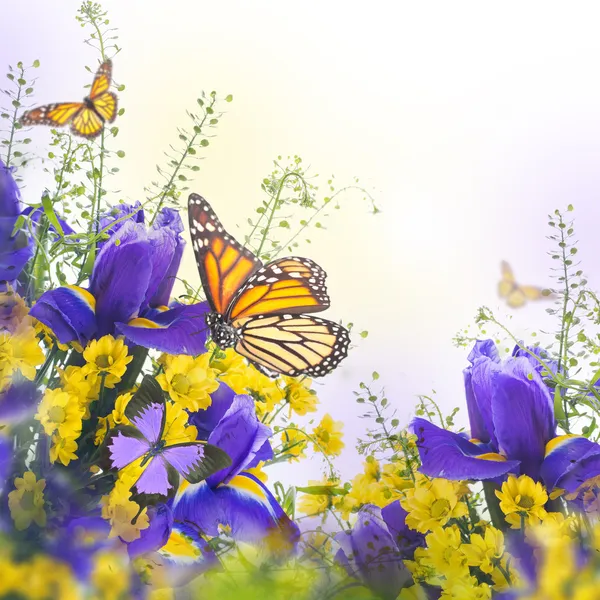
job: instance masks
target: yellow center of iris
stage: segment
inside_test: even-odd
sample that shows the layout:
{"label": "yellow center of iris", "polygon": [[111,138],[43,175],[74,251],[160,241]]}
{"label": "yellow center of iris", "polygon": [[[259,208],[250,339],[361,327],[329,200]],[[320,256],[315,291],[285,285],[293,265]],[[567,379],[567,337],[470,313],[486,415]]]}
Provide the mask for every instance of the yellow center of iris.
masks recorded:
{"label": "yellow center of iris", "polygon": [[65,419],[66,415],[64,408],[57,406],[52,406],[48,412],[48,416],[51,422],[56,423],[63,423]]}
{"label": "yellow center of iris", "polygon": [[517,504],[521,507],[525,509],[529,509],[535,505],[534,499],[529,496],[525,495],[524,495],[517,499]]}
{"label": "yellow center of iris", "polygon": [[29,512],[35,509],[34,499],[34,492],[30,491],[25,491],[23,495],[20,503],[23,510]]}
{"label": "yellow center of iris", "polygon": [[181,374],[175,374],[172,379],[171,384],[175,392],[182,395],[188,395],[190,388],[190,383],[188,379],[185,375]]}
{"label": "yellow center of iris", "polygon": [[96,358],[95,362],[97,366],[101,369],[107,369],[112,365],[113,361],[111,356],[109,355],[100,355]]}
{"label": "yellow center of iris", "polygon": [[433,518],[437,519],[441,518],[445,516],[449,513],[451,508],[448,499],[439,498],[441,499],[436,499],[433,503],[431,507],[431,513]]}

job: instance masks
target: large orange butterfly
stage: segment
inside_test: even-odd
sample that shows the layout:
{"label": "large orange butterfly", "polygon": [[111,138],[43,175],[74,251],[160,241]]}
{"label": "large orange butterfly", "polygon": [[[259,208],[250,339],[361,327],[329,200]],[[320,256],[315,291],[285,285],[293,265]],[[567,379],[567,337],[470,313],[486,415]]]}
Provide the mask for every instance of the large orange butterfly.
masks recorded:
{"label": "large orange butterfly", "polygon": [[314,262],[306,258],[290,257],[278,259],[265,265],[250,251],[242,246],[226,232],[208,202],[198,194],[190,194],[188,203],[190,231],[201,280],[211,311],[205,318],[213,340],[222,349],[232,347],[266,375],[273,376],[284,374],[290,376],[307,375],[318,377],[330,372],[346,357],[350,340],[348,331],[336,323],[306,314],[326,310],[330,303],[325,284],[326,273]]}
{"label": "large orange butterfly", "polygon": [[41,106],[25,112],[20,118],[20,122],[25,126],[41,124],[42,125],[61,126],[71,123],[71,133],[92,139],[102,132],[105,122],[111,123],[115,120],[117,112],[117,96],[112,92],[108,91],[111,85],[112,69],[112,62],[108,60],[99,67],[95,77],[89,95],[84,98],[83,102],[58,103]]}

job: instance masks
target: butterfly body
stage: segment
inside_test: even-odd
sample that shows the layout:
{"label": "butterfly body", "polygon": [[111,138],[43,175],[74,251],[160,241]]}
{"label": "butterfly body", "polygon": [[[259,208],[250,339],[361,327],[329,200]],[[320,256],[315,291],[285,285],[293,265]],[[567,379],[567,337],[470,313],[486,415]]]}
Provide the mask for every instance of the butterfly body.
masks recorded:
{"label": "butterfly body", "polygon": [[216,344],[223,349],[233,347],[264,373],[271,376],[282,374],[296,376],[304,374],[317,377],[332,371],[346,355],[350,341],[348,331],[336,323],[310,315],[330,307],[330,300],[325,286],[326,272],[312,260],[301,257],[287,257],[275,260],[265,265],[249,250],[245,248],[226,232],[208,202],[196,193],[189,196],[190,231],[200,275],[211,311],[206,318],[207,325]]}
{"label": "butterfly body", "polygon": [[19,121],[25,126],[34,125],[62,126],[70,124],[72,133],[90,139],[100,135],[103,130],[105,123],[114,121],[117,114],[117,96],[109,90],[112,80],[112,62],[108,59],[99,68],[95,76],[89,95],[84,98],[82,102],[73,102],[57,103],[41,106],[24,112]]}

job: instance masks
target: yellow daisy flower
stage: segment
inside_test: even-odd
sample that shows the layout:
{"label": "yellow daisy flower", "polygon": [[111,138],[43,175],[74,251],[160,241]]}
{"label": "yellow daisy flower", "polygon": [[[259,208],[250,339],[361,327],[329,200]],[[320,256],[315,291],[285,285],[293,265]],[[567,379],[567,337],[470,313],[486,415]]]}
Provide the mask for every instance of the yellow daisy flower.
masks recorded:
{"label": "yellow daisy flower", "polygon": [[470,537],[470,543],[463,544],[461,548],[467,558],[467,564],[470,566],[479,567],[481,571],[487,574],[491,574],[504,553],[504,537],[501,531],[492,527],[488,527],[485,531],[484,535],[474,533]]}
{"label": "yellow daisy flower", "polygon": [[331,456],[335,456],[340,454],[345,445],[342,440],[342,431],[343,423],[340,421],[334,421],[330,415],[326,414],[322,419],[318,426],[313,431],[313,436],[317,443],[313,443],[315,452],[323,452],[327,455]]}
{"label": "yellow daisy flower", "polygon": [[44,507],[44,490],[46,483],[44,479],[37,480],[36,475],[30,471],[26,471],[22,478],[18,477],[14,480],[15,489],[8,494],[8,504],[12,518],[15,524],[15,528],[20,531],[25,530],[34,522],[41,527],[46,526],[46,513]]}
{"label": "yellow daisy flower", "polygon": [[501,491],[495,492],[500,501],[500,508],[505,515],[506,521],[515,529],[520,529],[522,522],[532,526],[547,517],[544,507],[548,500],[548,495],[542,484],[525,475],[518,476],[509,475],[507,481],[502,484]]}
{"label": "yellow daisy flower", "polygon": [[[307,515],[312,516],[320,514],[324,512],[328,509],[334,506],[334,499],[337,497],[332,494],[313,494],[303,493],[301,497],[299,498],[297,506],[299,511]],[[333,481],[326,479],[321,480],[310,480],[308,483],[308,487],[319,486],[334,488],[339,487],[339,481]]]}
{"label": "yellow daisy flower", "polygon": [[188,425],[188,415],[179,404],[167,402],[166,407],[165,428],[163,438],[168,445],[192,441],[196,441],[198,435],[197,428],[192,425]]}
{"label": "yellow daisy flower", "polygon": [[282,382],[284,386],[285,397],[290,406],[290,416],[292,411],[301,416],[305,415],[309,412],[315,412],[319,401],[314,390],[311,389],[311,379],[305,377],[301,379],[286,376],[282,376]]}
{"label": "yellow daisy flower", "polygon": [[206,353],[198,357],[186,356],[175,356],[166,362],[164,373],[159,375],[157,379],[163,390],[167,392],[172,400],[178,403],[184,408],[191,411],[196,411],[208,408],[212,402],[210,394],[217,390],[219,383],[216,378],[218,374],[217,370],[209,367],[210,354]]}
{"label": "yellow daisy flower", "polygon": [[295,429],[291,429],[289,430],[284,430],[281,435],[281,440],[284,446],[285,453],[290,456],[290,461],[296,461],[306,457],[304,453],[306,449],[308,441],[304,433]]}
{"label": "yellow daisy flower", "polygon": [[112,417],[112,423],[111,427],[118,425],[130,425],[129,419],[125,415],[125,410],[129,402],[133,396],[133,393],[125,393],[118,396],[115,401],[115,406],[110,416]]}
{"label": "yellow daisy flower", "polygon": [[438,575],[445,577],[447,581],[463,578],[469,576],[469,568],[467,564],[467,558],[461,547],[461,535],[458,526],[453,525],[445,528],[438,527],[426,536],[426,542],[427,548],[420,561],[422,563],[435,569]]}
{"label": "yellow daisy flower", "polygon": [[492,597],[492,587],[485,583],[479,583],[475,577],[471,576],[467,576],[462,578],[450,579],[445,582],[441,593],[440,600],[490,600]]}
{"label": "yellow daisy flower", "polygon": [[111,335],[106,335],[98,340],[94,340],[90,342],[83,352],[83,356],[86,362],[84,367],[86,374],[94,374],[101,378],[104,377],[104,386],[107,388],[112,388],[120,381],[133,357],[128,355],[128,349],[121,337],[116,339]]}
{"label": "yellow daisy flower", "polygon": [[77,456],[75,453],[78,447],[77,443],[74,438],[64,438],[59,435],[52,435],[52,444],[49,453],[51,463],[59,462],[66,466],[73,460],[77,460]]}
{"label": "yellow daisy flower", "polygon": [[134,523],[132,521],[139,512],[139,505],[135,502],[129,499],[129,487],[124,491],[122,491],[123,486],[116,491],[117,485],[110,495],[101,497],[102,511],[102,517],[110,523],[111,529],[108,538],[119,537],[126,542],[131,542],[137,539],[141,536],[141,531],[145,529],[149,526],[149,521],[146,508],[141,512]]}
{"label": "yellow daisy flower", "polygon": [[56,432],[63,438],[77,438],[81,432],[82,426],[82,419],[84,411],[79,402],[77,397],[59,388],[54,390],[47,389],[44,394],[43,398],[38,407],[38,411],[35,417],[42,425],[47,435],[51,435]]}
{"label": "yellow daisy flower", "polygon": [[409,527],[423,533],[431,531],[440,526],[444,526],[451,518],[456,518],[466,515],[468,511],[467,506],[459,500],[458,491],[460,484],[444,479],[436,479],[428,480],[421,478],[417,487],[405,491],[404,496],[400,501],[402,506],[408,513],[405,521]]}
{"label": "yellow daisy flower", "polygon": [[63,390],[72,394],[78,398],[80,404],[84,411],[83,419],[86,419],[90,417],[89,405],[99,398],[101,379],[94,373],[87,373],[84,367],[68,366],[63,370],[59,370],[59,373]]}
{"label": "yellow daisy flower", "polygon": [[18,330],[12,335],[6,332],[0,333],[0,376],[3,381],[12,376],[15,372],[20,371],[23,376],[30,380],[34,380],[36,373],[36,367],[42,364],[45,359],[45,355],[40,347],[33,327],[28,326]]}
{"label": "yellow daisy flower", "polygon": [[97,447],[102,444],[109,430],[115,426],[115,424],[112,415],[108,415],[107,417],[99,417],[95,434],[94,443]]}

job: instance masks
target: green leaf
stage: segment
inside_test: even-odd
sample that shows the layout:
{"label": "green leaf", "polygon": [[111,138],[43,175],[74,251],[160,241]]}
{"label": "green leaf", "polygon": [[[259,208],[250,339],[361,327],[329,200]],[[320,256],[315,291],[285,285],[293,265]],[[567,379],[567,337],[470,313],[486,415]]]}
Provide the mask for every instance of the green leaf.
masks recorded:
{"label": "green leaf", "polygon": [[225,101],[229,103],[230,101],[231,103],[233,99],[233,95],[230,94],[226,96]]}
{"label": "green leaf", "polygon": [[125,152],[121,150],[120,150],[116,153],[119,158],[124,158],[125,156]]}
{"label": "green leaf", "polygon": [[554,410],[555,418],[559,421],[565,420],[566,416],[564,410],[561,394],[561,387],[557,386],[554,391]]}
{"label": "green leaf", "polygon": [[342,488],[337,488],[332,486],[320,485],[315,485],[317,486],[296,487],[296,491],[312,495],[320,495],[337,496],[344,495],[348,492]]}
{"label": "green leaf", "polygon": [[51,199],[47,193],[42,194],[42,204],[45,214],[49,221],[53,226],[60,237],[64,237],[64,233],[61,225],[54,210]]}
{"label": "green leaf", "polygon": [[40,64],[40,61],[36,59],[36,61],[35,59],[32,66],[35,68],[39,68]]}

